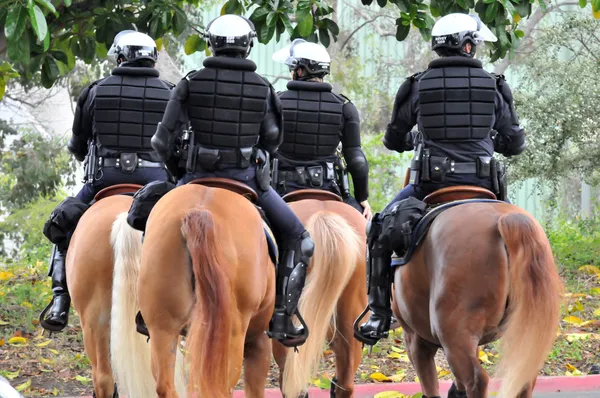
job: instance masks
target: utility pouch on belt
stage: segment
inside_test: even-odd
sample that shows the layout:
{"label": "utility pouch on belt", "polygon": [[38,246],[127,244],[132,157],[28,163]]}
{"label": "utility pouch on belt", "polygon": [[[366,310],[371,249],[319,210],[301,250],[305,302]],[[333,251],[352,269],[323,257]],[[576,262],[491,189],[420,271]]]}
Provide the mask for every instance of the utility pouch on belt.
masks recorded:
{"label": "utility pouch on belt", "polygon": [[321,187],[323,184],[323,167],[321,166],[312,166],[306,168],[311,186],[314,187]]}
{"label": "utility pouch on belt", "polygon": [[220,160],[219,155],[219,149],[211,149],[198,146],[196,150],[196,147],[194,151],[195,153],[196,151],[197,161],[201,168],[206,171],[215,171],[217,162]]}
{"label": "utility pouch on belt", "polygon": [[492,175],[491,171],[493,159],[492,157],[485,156],[482,156],[478,157],[476,162],[477,172],[477,176],[480,178],[488,178]]}

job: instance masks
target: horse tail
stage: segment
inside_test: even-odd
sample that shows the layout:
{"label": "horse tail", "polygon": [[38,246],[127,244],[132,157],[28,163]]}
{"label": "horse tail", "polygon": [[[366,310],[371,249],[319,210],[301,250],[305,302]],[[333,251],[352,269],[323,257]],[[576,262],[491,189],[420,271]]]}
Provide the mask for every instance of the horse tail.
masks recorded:
{"label": "horse tail", "polygon": [[[155,382],[152,375],[150,357],[150,348],[145,336],[138,334],[136,330],[135,317],[139,310],[137,288],[142,244],[140,232],[130,227],[127,223],[127,212],[118,215],[112,227],[110,241],[113,249],[114,261],[110,335],[111,364],[120,394],[135,397],[155,396]],[[183,356],[178,352],[176,379],[179,391],[185,391],[183,377]]]}
{"label": "horse tail", "polygon": [[501,342],[501,360],[496,374],[503,379],[502,387],[499,396],[507,398],[514,398],[535,379],[555,341],[560,319],[560,307],[563,287],[554,262],[552,250],[541,226],[529,215],[518,213],[512,213],[501,216],[498,222],[499,231],[504,241],[508,257],[509,278],[508,317]]}
{"label": "horse tail", "polygon": [[[214,218],[210,211],[203,209],[190,212],[183,220],[182,232],[187,242],[187,247],[190,255],[195,282],[195,302],[192,312],[191,324],[187,336],[186,351],[190,353],[190,391],[198,392],[201,397],[209,396],[219,398],[229,397],[229,359],[227,354],[232,330],[233,313],[231,306],[233,292],[231,282],[225,271],[228,267],[227,261],[220,253],[217,243]],[[212,352],[216,355],[207,355]]]}
{"label": "horse tail", "polygon": [[287,355],[283,376],[282,389],[283,395],[289,397],[299,396],[306,387],[311,377],[316,373],[320,361],[323,355],[323,347],[331,324],[336,331],[335,310],[339,299],[354,272],[360,254],[358,249],[361,245],[360,238],[350,224],[341,216],[330,212],[320,212],[313,215],[306,223],[306,227],[315,243],[315,251],[311,261],[309,274],[299,302],[299,310],[310,330],[310,338],[300,347],[297,355]]}

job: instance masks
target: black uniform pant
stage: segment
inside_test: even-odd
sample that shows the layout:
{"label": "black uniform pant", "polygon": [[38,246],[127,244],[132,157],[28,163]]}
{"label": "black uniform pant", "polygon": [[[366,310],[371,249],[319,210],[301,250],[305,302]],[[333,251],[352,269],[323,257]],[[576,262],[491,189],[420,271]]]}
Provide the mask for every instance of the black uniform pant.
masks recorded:
{"label": "black uniform pant", "polygon": [[143,186],[153,181],[164,181],[168,180],[168,176],[167,171],[163,168],[138,168],[131,173],[123,173],[120,168],[112,167],[103,167],[103,174],[102,178],[94,183],[86,183],[75,197],[85,203],[89,204],[100,190],[113,185],[122,184],[138,184]]}
{"label": "black uniform pant", "polygon": [[256,191],[258,195],[258,204],[263,210],[272,227],[276,239],[279,245],[283,247],[289,247],[299,240],[305,229],[301,222],[289,206],[270,186],[268,190],[261,190],[256,184],[256,170],[252,167],[247,169],[227,169],[210,172],[206,171],[197,171],[193,173],[186,173],[182,179],[178,182],[178,186],[186,184],[191,181],[198,178],[213,177],[233,179],[244,183]]}

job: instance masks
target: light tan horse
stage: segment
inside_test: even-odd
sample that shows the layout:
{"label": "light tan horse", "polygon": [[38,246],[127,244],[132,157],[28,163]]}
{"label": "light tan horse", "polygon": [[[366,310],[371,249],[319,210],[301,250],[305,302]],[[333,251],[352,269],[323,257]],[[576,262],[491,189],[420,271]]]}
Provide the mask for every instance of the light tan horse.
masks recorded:
{"label": "light tan horse", "polygon": [[[353,323],[366,305],[367,298],[366,287],[366,220],[358,211],[343,202],[330,200],[305,199],[291,202],[290,206],[305,226],[315,243],[315,251],[310,264],[306,284],[303,290],[299,305],[299,310],[308,326],[310,333],[309,337],[303,346],[298,347],[298,353],[290,352],[278,342],[274,342],[274,355],[280,370],[280,384],[282,392],[286,397],[296,397],[308,388],[310,380],[314,379],[322,356],[324,347],[327,342],[334,352],[336,360],[336,376],[332,385],[332,397],[352,397],[354,388],[354,376],[362,358],[362,344],[353,338]],[[294,197],[302,197],[303,192],[297,191],[283,197],[288,201]]]}
{"label": "light tan horse", "polygon": [[[504,379],[500,396],[506,398],[530,398],[539,372],[552,347],[559,324],[562,283],[555,266],[550,245],[541,226],[530,214],[514,205],[500,202],[480,202],[463,204],[447,209],[434,220],[426,237],[407,265],[399,267],[395,270],[393,311],[404,329],[407,351],[419,377],[423,393],[428,397],[439,396],[439,387],[434,357],[439,347],[443,349],[456,381],[449,393],[449,397],[481,398],[486,397],[489,377],[477,358],[478,347],[501,338],[501,359],[498,376]],[[424,200],[433,204],[459,198],[461,192],[471,194],[481,188],[465,187],[444,188]]]}
{"label": "light tan horse", "polygon": [[229,190],[189,184],[174,189],[165,195],[154,207],[147,223],[145,239],[142,247],[138,289],[140,309],[150,336],[152,374],[156,383],[151,383],[159,397],[178,397],[173,380],[180,333],[186,328],[186,359],[190,366],[188,390],[202,397],[222,398],[231,396],[245,363],[244,381],[246,397],[262,397],[270,365],[271,345],[266,333],[274,307],[275,291],[275,268],[270,259],[262,221],[258,211],[248,199]]}
{"label": "light tan horse", "polygon": [[[137,299],[112,303],[113,288],[117,291],[129,288],[139,265],[139,253],[141,249],[141,232],[132,229],[125,221],[126,214],[132,203],[132,196],[115,194],[135,191],[142,187],[131,184],[122,184],[107,188],[96,195],[96,201],[81,217],[70,241],[66,262],[67,282],[73,305],[80,317],[83,333],[85,351],[91,363],[94,389],[94,396],[98,398],[109,398],[118,396],[113,375],[121,373],[120,369],[125,366],[137,372],[150,372],[150,367],[143,369],[143,356],[149,357],[149,348],[144,336],[137,334],[133,321],[137,310]],[[121,393],[134,397],[140,397],[139,392],[144,390],[142,386],[132,384],[130,379],[118,378],[117,387]],[[130,319],[128,327],[115,328],[120,322],[112,322],[118,317]],[[128,260],[122,257],[125,248],[135,255]],[[123,222],[115,223],[118,219]]]}

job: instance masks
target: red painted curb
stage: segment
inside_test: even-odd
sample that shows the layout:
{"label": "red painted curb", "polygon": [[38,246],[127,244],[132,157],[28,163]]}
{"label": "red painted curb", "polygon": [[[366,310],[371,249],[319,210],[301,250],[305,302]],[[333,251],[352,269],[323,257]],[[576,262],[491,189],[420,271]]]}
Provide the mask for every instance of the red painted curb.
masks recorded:
{"label": "red painted curb", "polygon": [[[549,377],[538,377],[536,385],[535,392],[540,393],[598,391],[600,397],[600,375],[591,375],[572,377],[567,376]],[[354,398],[373,398],[376,393],[387,391],[395,391],[407,394],[414,394],[421,391],[419,383],[372,383],[368,384],[359,384],[355,386]],[[312,388],[309,392],[311,398],[330,398],[329,391]],[[278,389],[269,389],[265,391],[264,398],[282,398]],[[451,381],[442,381],[440,384],[440,394],[446,394],[451,385]],[[236,391],[233,398],[240,398],[244,397],[243,391]],[[490,390],[494,390],[498,383],[493,381]],[[75,397],[63,397],[66,398],[77,398]],[[91,397],[80,397],[83,398],[93,398]]]}

